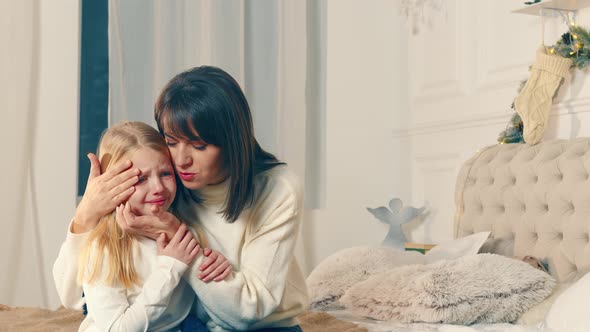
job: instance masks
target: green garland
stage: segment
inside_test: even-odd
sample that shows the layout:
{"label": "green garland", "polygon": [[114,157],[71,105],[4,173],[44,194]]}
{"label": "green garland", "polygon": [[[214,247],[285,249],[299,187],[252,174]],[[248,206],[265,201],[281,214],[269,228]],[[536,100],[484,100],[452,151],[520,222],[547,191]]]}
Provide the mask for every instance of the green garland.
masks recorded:
{"label": "green garland", "polygon": [[512,116],[506,127],[507,128],[500,133],[497,142],[501,144],[524,143],[523,132],[523,123],[521,117],[515,112]]}
{"label": "green garland", "polygon": [[548,53],[555,54],[567,58],[573,58],[573,65],[580,69],[584,69],[590,65],[590,32],[579,26],[573,25],[569,27],[569,31],[563,34],[555,45],[548,47]]}
{"label": "green garland", "polygon": [[[522,120],[518,113],[516,111],[514,101],[513,101],[510,107],[514,112],[508,123],[503,131],[499,133],[497,140],[498,143],[503,144],[521,143],[525,143],[523,135],[523,128],[524,128]],[[524,79],[526,80],[521,81],[516,93],[519,93],[523,89],[528,79]]]}

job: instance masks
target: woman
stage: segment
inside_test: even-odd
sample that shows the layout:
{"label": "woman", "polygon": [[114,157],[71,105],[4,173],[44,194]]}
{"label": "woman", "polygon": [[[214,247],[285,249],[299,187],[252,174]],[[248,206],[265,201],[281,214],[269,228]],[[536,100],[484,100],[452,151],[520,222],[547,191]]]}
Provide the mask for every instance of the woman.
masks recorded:
{"label": "woman", "polygon": [[[295,317],[307,308],[307,291],[304,278],[293,255],[302,215],[302,192],[298,182],[286,166],[261,148],[254,137],[251,114],[247,101],[237,82],[228,74],[219,68],[203,66],[192,69],[175,76],[162,91],[155,105],[155,115],[160,132],[166,139],[176,171],[184,188],[180,190],[178,210],[183,219],[203,232],[211,248],[220,251],[232,265],[234,271],[223,282],[207,283],[197,277],[197,272],[216,272],[218,268],[199,268],[199,259],[192,264],[185,276],[200,300],[195,309],[197,315],[213,331],[236,330],[300,331]],[[77,215],[81,216],[78,221],[75,217],[70,233],[82,233],[97,226],[98,220],[87,217],[99,214],[98,210],[117,206],[133,189],[133,171],[129,164],[121,164],[113,172],[92,176]],[[127,204],[117,215],[117,220],[128,231],[155,238],[162,232],[172,235],[181,223],[171,214],[164,213],[157,217],[134,215]],[[75,241],[65,241],[64,250],[76,250]],[[70,285],[67,290],[62,289],[59,293],[76,293],[75,285]],[[99,167],[97,160],[91,155],[93,168]],[[58,269],[69,270],[68,264],[62,264]]]}

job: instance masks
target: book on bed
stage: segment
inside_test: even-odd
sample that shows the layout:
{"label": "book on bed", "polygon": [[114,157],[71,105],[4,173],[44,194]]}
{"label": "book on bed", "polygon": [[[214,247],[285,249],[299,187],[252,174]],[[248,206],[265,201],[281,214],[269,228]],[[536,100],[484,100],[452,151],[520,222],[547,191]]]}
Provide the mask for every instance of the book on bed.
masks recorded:
{"label": "book on bed", "polygon": [[431,244],[411,243],[405,243],[405,251],[416,251],[425,254],[429,251],[434,247],[437,245],[435,244]]}

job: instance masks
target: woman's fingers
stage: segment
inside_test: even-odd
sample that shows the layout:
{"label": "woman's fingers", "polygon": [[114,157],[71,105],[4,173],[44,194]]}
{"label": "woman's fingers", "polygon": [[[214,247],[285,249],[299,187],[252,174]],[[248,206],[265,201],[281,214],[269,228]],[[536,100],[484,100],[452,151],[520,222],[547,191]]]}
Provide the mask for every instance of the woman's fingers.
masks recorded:
{"label": "woman's fingers", "polygon": [[117,195],[123,192],[131,187],[136,184],[139,178],[137,175],[134,175],[129,178],[125,180],[111,189],[110,190],[113,195]]}
{"label": "woman's fingers", "polygon": [[[204,271],[216,260],[217,256],[215,255],[207,255],[206,254],[207,258],[203,260],[202,264],[199,266],[199,270],[202,271]],[[206,250],[207,248],[203,249]]]}
{"label": "woman's fingers", "polygon": [[[183,226],[184,231],[178,232],[179,226],[183,225],[178,219],[171,214],[165,211],[160,211],[154,215],[136,215],[132,212],[129,203],[121,204],[119,209],[121,212],[116,216],[119,218],[124,219],[125,223],[120,223],[121,227],[134,234],[145,236],[156,240],[161,233],[165,233],[169,241],[175,245],[178,245],[183,239],[188,231],[186,225]],[[189,232],[188,240],[184,242],[183,250],[193,237],[191,232]]]}
{"label": "woman's fingers", "polygon": [[223,257],[217,252],[212,252],[203,262],[199,268],[202,272],[199,275],[200,277],[205,275],[209,272],[206,271],[211,271],[217,267],[221,262],[218,258]]}
{"label": "woman's fingers", "polygon": [[[127,182],[128,180],[133,178],[138,177],[139,173],[140,173],[138,169],[133,168],[129,168],[119,173],[115,173],[111,178],[106,178],[107,174],[113,175],[109,173],[110,169],[105,174],[106,188],[104,189],[114,192],[116,191],[117,187],[121,188],[120,191],[127,189],[125,187],[121,187],[122,184]],[[133,185],[138,181],[137,180],[131,184]]]}
{"label": "woman's fingers", "polygon": [[130,169],[133,173],[134,169],[130,167],[132,166],[132,162],[130,160],[127,160],[116,163],[107,170],[103,175],[103,180],[106,182],[110,181],[110,180],[126,171],[130,171]]}
{"label": "woman's fingers", "polygon": [[202,280],[206,282],[212,280],[213,280],[220,276],[226,269],[229,265],[229,261],[225,260],[216,268],[209,273],[209,274]]}
{"label": "woman's fingers", "polygon": [[[199,274],[199,278],[206,282],[211,280],[222,272],[224,271],[227,266],[228,265],[223,265],[228,262],[221,257],[223,256],[216,255],[216,259],[209,267]],[[218,270],[218,268],[222,266],[223,266],[223,269],[219,270],[217,274],[214,272]]]}
{"label": "woman's fingers", "polygon": [[121,193],[113,198],[113,203],[117,205],[118,204],[122,204],[122,203],[127,201],[131,195],[135,192],[135,187],[130,187],[125,191]]}
{"label": "woman's fingers", "polygon": [[221,281],[228,277],[231,273],[233,269],[232,268],[230,264],[221,274],[214,279],[216,281]]}
{"label": "woman's fingers", "polygon": [[135,190],[134,184],[137,182],[138,178],[136,175],[113,189],[110,194],[114,197],[112,198],[114,205],[118,205],[124,202],[132,195]]}
{"label": "woman's fingers", "polygon": [[213,280],[217,282],[225,280],[231,273],[233,270],[231,266],[232,265],[229,265],[222,274],[221,274],[217,277]]}
{"label": "woman's fingers", "polygon": [[135,190],[133,186],[137,181],[136,174],[140,171],[131,167],[132,163],[128,160],[115,164],[111,167],[102,175],[100,161],[95,154],[90,153],[87,155],[91,164],[86,188],[82,200],[79,205],[79,216],[87,216],[86,219],[98,220],[102,216],[113,211],[117,206],[125,201],[132,195]]}

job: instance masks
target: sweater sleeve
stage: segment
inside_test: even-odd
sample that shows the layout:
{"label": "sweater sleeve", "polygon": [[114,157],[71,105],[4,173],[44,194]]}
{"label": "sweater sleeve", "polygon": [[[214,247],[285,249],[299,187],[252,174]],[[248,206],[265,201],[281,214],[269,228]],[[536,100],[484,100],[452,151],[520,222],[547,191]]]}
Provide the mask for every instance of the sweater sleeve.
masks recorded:
{"label": "sweater sleeve", "polygon": [[[95,323],[100,331],[146,331],[152,322],[158,319],[166,309],[170,301],[173,292],[187,268],[187,265],[173,258],[166,256],[157,256],[157,265],[144,283],[141,291],[131,304],[128,298],[127,289],[118,283],[112,286],[107,286],[104,279],[95,281],[90,284],[84,282],[83,287],[88,308],[93,317]],[[105,256],[102,266],[109,266]]]}
{"label": "sweater sleeve", "polygon": [[77,282],[77,278],[79,262],[79,254],[90,233],[77,234],[71,233],[71,222],[70,224],[65,242],[61,246],[58,256],[53,266],[53,276],[55,285],[62,305],[69,309],[81,310],[84,303],[82,296],[82,285]]}
{"label": "sweater sleeve", "polygon": [[190,267],[185,277],[196,293],[206,311],[214,322],[225,329],[234,330],[247,330],[254,324],[264,319],[275,311],[281,303],[286,286],[289,268],[294,258],[293,253],[297,238],[301,215],[299,209],[298,198],[295,193],[291,193],[288,197],[284,197],[279,204],[275,204],[267,218],[260,221],[250,220],[259,225],[252,236],[244,242],[241,254],[241,263],[238,271],[234,271],[233,275],[220,282],[205,283],[197,277],[202,257],[198,258]]}

